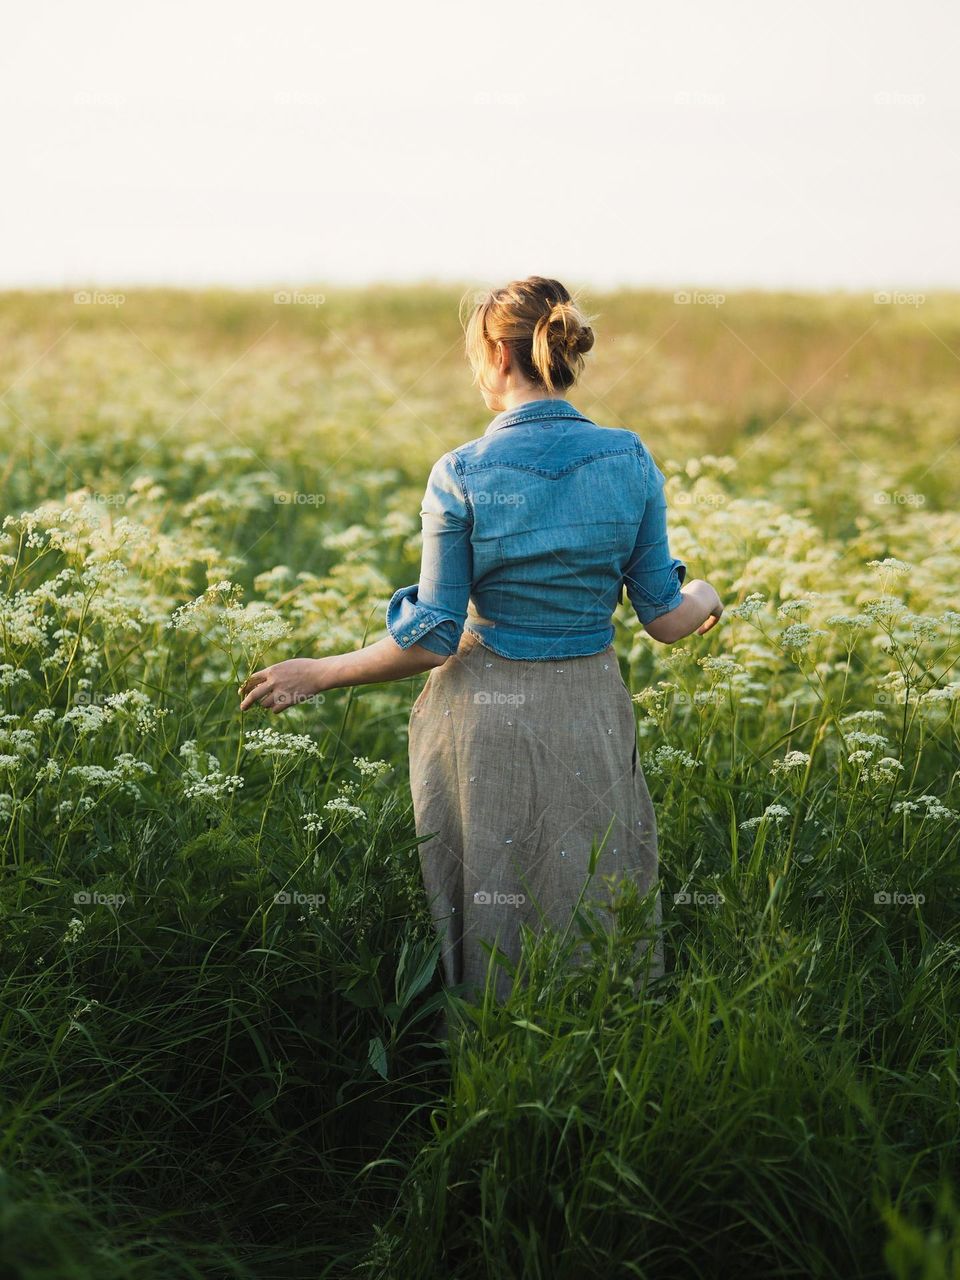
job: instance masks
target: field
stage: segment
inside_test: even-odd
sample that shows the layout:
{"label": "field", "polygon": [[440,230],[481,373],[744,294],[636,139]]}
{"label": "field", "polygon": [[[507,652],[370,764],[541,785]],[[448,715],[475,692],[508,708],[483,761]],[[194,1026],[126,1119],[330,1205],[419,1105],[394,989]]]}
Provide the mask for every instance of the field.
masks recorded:
{"label": "field", "polygon": [[[489,422],[463,356],[455,288],[306,292],[276,303],[272,293],[5,294],[0,300],[0,579],[0,857],[0,1134],[0,1277],[27,1280],[357,1276],[390,1280],[712,1276],[960,1277],[960,984],[958,700],[960,693],[960,297],[730,295],[724,300],[624,292],[584,297],[599,339],[573,403],[601,424],[637,429],[668,477],[673,553],[717,586],[728,608],[711,635],[662,647],[620,606],[615,645],[636,705],[641,758],[659,816],[667,976],[638,1000],[625,959],[643,924],[643,903],[625,896],[614,936],[588,911],[569,935],[527,940],[527,989],[472,1011],[450,1043],[436,1040],[437,951],[421,886],[406,773],[406,719],[424,678],[336,691],[281,716],[238,712],[237,684],[270,660],[348,651],[383,635],[386,600],[419,573],[419,504],[431,462]],[[581,970],[563,964],[566,949],[585,936],[593,957]]]}

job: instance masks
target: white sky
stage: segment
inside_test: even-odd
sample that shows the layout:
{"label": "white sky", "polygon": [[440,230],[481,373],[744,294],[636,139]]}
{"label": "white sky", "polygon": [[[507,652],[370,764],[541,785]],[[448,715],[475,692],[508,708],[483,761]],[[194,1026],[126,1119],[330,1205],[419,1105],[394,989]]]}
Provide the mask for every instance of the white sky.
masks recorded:
{"label": "white sky", "polygon": [[557,276],[576,285],[635,284],[819,288],[960,287],[960,39],[960,6],[952,0],[804,0],[589,0],[373,1],[154,0],[41,0],[8,8],[0,23],[0,95],[6,187],[0,206],[0,285],[259,284],[434,279],[484,285],[531,273]]}

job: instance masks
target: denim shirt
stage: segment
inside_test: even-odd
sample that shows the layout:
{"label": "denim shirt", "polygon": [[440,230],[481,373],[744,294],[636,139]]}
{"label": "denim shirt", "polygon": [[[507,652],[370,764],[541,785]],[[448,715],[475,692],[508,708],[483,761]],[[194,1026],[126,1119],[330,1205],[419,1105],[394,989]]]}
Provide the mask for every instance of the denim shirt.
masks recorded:
{"label": "denim shirt", "polygon": [[610,618],[625,592],[643,625],[679,606],[686,565],[669,554],[662,473],[634,431],[596,425],[563,399],[540,399],[496,415],[482,435],[446,453],[432,466],[422,504],[422,561],[419,582],[396,590],[387,606],[387,631],[402,649],[417,643],[436,654],[454,654],[465,629],[501,656],[528,661],[593,655],[607,648],[616,632]]}

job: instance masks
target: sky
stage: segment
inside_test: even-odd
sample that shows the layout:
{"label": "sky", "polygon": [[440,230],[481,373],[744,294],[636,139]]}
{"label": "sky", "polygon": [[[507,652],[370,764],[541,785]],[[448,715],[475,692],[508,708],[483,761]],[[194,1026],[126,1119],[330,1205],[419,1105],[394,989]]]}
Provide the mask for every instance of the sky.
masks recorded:
{"label": "sky", "polygon": [[779,0],[560,0],[367,2],[199,0],[39,2],[8,8],[0,24],[0,92],[7,187],[0,205],[0,287],[157,284],[248,286],[431,280],[486,286],[537,273],[589,286],[877,290],[960,288],[960,90],[957,82],[960,6],[950,0],[816,0],[787,4]]}

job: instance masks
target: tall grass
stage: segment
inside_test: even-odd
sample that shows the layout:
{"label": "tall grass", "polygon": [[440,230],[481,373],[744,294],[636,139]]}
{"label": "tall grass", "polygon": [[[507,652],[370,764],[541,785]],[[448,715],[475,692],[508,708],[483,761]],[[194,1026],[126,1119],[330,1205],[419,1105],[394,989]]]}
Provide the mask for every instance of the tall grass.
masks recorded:
{"label": "tall grass", "polygon": [[667,475],[675,554],[719,585],[730,607],[711,636],[661,648],[620,608],[615,647],[636,700],[641,757],[659,819],[667,975],[643,987],[633,958],[651,906],[626,889],[612,930],[585,904],[566,933],[529,937],[510,1001],[472,1006],[440,988],[435,939],[421,885],[405,769],[407,715],[421,681],[337,691],[280,717],[238,713],[237,683],[265,661],[356,648],[380,634],[388,595],[418,573],[418,508],[430,462],[487,424],[459,350],[455,289],[328,291],[321,306],[275,305],[269,295],[142,292],[111,308],[53,295],[9,294],[0,301],[3,531],[0,541],[0,1107],[0,1275],[21,1278],[215,1276],[530,1277],[723,1275],[957,1277],[958,1095],[958,491],[955,454],[960,301],[938,296],[913,309],[864,299],[740,295],[713,309],[631,292],[591,299],[600,345],[575,402],[600,422],[638,429]]}

